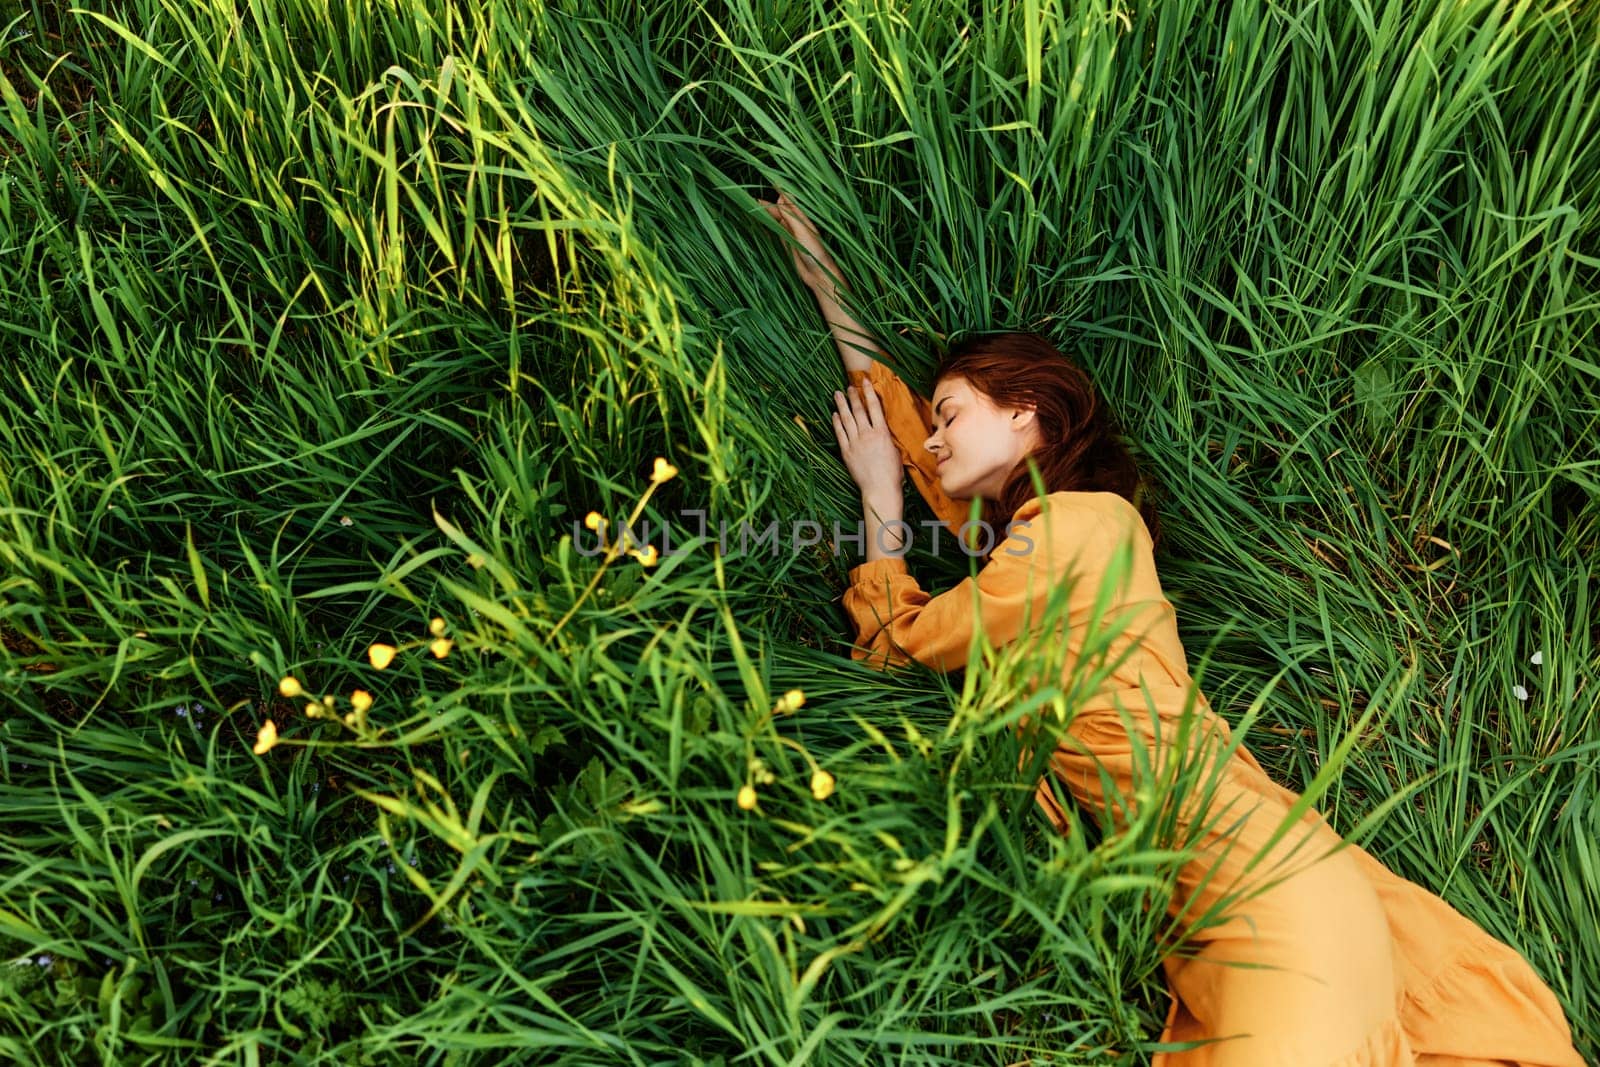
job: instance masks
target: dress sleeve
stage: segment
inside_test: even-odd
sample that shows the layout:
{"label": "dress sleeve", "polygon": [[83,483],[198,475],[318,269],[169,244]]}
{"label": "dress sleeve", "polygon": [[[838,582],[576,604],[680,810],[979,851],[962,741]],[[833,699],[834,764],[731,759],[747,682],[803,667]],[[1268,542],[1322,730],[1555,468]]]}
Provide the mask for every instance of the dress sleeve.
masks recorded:
{"label": "dress sleeve", "polygon": [[992,646],[1008,644],[1041,621],[1052,588],[1075,573],[1068,609],[1073,618],[1094,601],[1098,582],[1118,544],[1112,528],[1090,508],[1059,507],[1046,527],[1036,500],[1018,510],[1011,534],[1002,539],[980,571],[945,592],[931,597],[908,572],[903,557],[868,561],[851,569],[843,602],[859,633],[851,658],[880,669],[914,660],[941,673],[966,668],[970,642],[979,628]]}
{"label": "dress sleeve", "polygon": [[[922,445],[932,431],[932,414],[929,404],[914,392],[882,361],[874,359],[869,371],[854,371],[849,374],[851,385],[869,378],[880,399],[888,426],[901,455],[902,461],[918,491],[935,515],[955,534],[969,518],[969,501],[954,499],[945,494],[939,484],[935,458]],[[969,531],[969,544],[974,540],[973,531]]]}

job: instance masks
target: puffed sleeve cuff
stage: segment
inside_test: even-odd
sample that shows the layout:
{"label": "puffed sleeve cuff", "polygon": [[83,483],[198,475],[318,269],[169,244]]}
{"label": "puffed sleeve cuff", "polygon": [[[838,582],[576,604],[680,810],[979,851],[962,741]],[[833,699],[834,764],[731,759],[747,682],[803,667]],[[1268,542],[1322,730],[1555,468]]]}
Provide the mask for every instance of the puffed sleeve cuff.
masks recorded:
{"label": "puffed sleeve cuff", "polygon": [[864,583],[880,583],[887,577],[893,575],[909,576],[909,572],[904,557],[887,557],[857,565],[849,570],[848,577],[851,585],[858,585]]}
{"label": "puffed sleeve cuff", "polygon": [[863,563],[849,570],[850,584],[844,592],[843,606],[855,624],[857,639],[851,653],[853,659],[879,669],[907,662],[907,656],[894,646],[889,629],[895,619],[925,603],[927,599],[914,577],[909,574],[904,557],[889,557]]}

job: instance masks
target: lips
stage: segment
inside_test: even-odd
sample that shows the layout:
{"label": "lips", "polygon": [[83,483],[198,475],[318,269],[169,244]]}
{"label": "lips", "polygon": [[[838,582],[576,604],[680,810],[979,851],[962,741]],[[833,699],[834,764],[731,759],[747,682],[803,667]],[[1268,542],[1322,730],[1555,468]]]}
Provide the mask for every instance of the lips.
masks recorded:
{"label": "lips", "polygon": [[944,462],[948,461],[950,457],[948,455],[938,460],[935,467],[941,466]]}

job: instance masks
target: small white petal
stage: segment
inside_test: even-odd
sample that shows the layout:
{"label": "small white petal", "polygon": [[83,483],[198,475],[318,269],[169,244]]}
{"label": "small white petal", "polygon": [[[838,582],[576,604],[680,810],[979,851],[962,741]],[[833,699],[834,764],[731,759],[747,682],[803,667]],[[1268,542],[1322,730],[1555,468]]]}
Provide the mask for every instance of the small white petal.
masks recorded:
{"label": "small white petal", "polygon": [[1526,701],[1529,696],[1528,691],[1521,685],[1515,685],[1513,688],[1514,695],[1521,701]]}
{"label": "small white petal", "polygon": [[1534,653],[1531,658],[1531,662],[1535,665],[1540,665],[1543,661],[1543,656],[1542,649]]}

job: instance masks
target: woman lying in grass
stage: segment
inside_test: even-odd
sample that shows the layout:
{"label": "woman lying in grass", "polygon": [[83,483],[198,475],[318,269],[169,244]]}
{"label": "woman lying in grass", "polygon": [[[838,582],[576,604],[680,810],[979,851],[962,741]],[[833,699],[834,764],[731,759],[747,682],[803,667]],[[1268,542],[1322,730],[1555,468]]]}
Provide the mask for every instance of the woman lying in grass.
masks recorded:
{"label": "woman lying in grass", "polygon": [[[914,660],[941,672],[964,668],[975,627],[996,647],[1026,636],[1026,619],[1040,616],[1051,587],[1070,577],[1068,642],[1076,644],[1111,556],[1132,540],[1132,570],[1109,611],[1128,610],[1143,621],[1112,643],[1109,659],[1130,653],[1074,715],[1050,761],[1051,770],[1081,806],[1097,811],[1109,803],[1101,772],[1117,787],[1113,799],[1133,796],[1136,741],[1144,761],[1176,742],[1191,682],[1172,607],[1163,595],[1153,560],[1154,511],[1136,506],[1137,470],[1088,378],[1043,337],[1015,332],[965,341],[948,350],[937,371],[931,403],[913,394],[880,359],[885,354],[836,300],[839,272],[812,223],[785,194],[764,209],[792,235],[795,267],[819,302],[853,385],[835,395],[834,432],[864,502],[866,562],[852,569],[844,602],[859,631],[855,657],[882,667]],[[1192,930],[1187,951],[1164,958],[1172,998],[1162,1042],[1208,1042],[1185,1052],[1157,1053],[1155,1067],[1465,1064],[1582,1065],[1560,1004],[1523,958],[1424,888],[1395,875],[1354,844],[1328,854],[1341,838],[1312,808],[1272,843],[1298,795],[1272,781],[1246,748],[1229,745],[1229,727],[1196,692],[1185,737],[1199,737],[1198,759],[1212,758],[1218,784],[1193,859],[1182,868],[1169,913],[1186,924],[1219,904],[1222,922]],[[923,591],[897,554],[902,536],[902,467],[941,520],[958,531],[976,499],[989,531],[984,564],[977,574],[937,597]],[[1057,829],[1066,832],[1070,819],[1043,781],[1035,796]],[[1049,493],[1041,499],[1033,492],[1026,457],[1036,463]],[[1273,875],[1260,892],[1242,892],[1264,870]]]}

